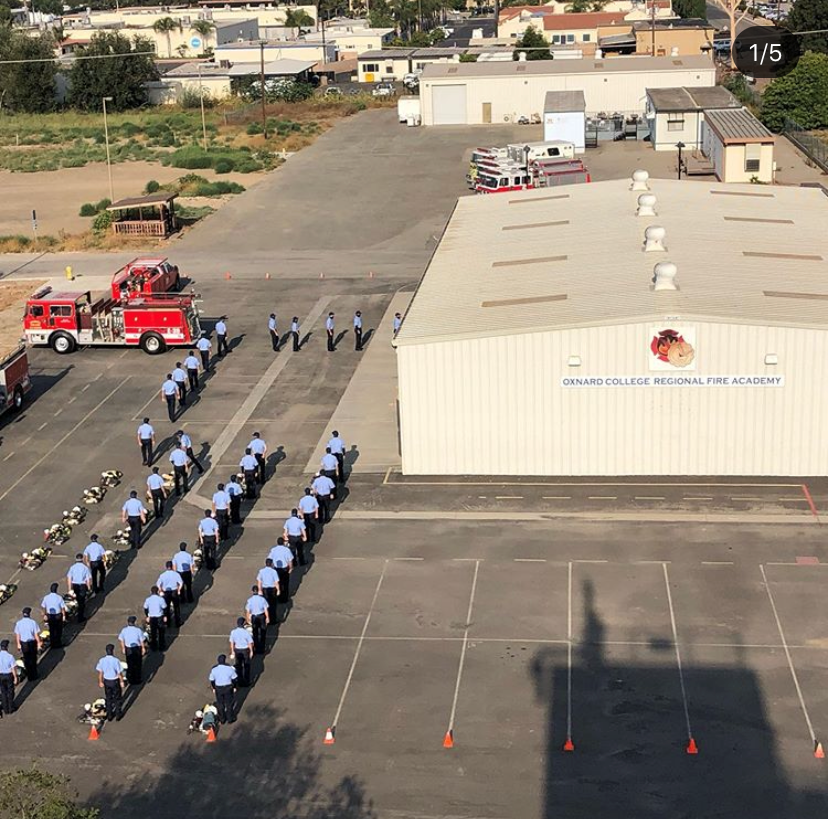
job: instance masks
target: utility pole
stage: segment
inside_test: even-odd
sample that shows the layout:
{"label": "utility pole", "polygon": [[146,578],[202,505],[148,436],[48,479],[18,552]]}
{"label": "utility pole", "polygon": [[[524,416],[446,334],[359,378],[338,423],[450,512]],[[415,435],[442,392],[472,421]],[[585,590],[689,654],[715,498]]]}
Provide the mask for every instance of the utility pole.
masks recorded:
{"label": "utility pole", "polygon": [[267,128],[266,107],[266,92],[265,83],[264,60],[264,56],[265,40],[260,40],[260,79],[261,89],[262,127],[265,140],[268,138]]}
{"label": "utility pole", "polygon": [[656,9],[656,4],[655,0],[650,0],[651,4],[651,50],[652,56],[656,56],[656,38],[655,31]]}

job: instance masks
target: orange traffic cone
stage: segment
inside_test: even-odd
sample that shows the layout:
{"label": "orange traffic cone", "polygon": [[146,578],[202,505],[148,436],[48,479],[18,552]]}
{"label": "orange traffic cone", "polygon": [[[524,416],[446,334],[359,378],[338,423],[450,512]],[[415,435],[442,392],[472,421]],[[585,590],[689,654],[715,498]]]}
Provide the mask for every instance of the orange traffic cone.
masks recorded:
{"label": "orange traffic cone", "polygon": [[209,744],[217,741],[217,736],[215,730],[212,725],[208,730],[206,740]]}
{"label": "orange traffic cone", "polygon": [[325,739],[324,737],[323,744],[328,745],[334,745],[335,741],[333,729],[332,727],[326,730]]}
{"label": "orange traffic cone", "polygon": [[686,748],[686,753],[689,754],[694,755],[699,753],[697,745],[694,738],[690,737],[689,741]]}
{"label": "orange traffic cone", "polygon": [[225,279],[228,280],[232,279],[232,274],[228,272],[226,272],[225,275]]}
{"label": "orange traffic cone", "polygon": [[574,744],[571,738],[569,736],[563,746],[563,750],[566,752],[574,752],[575,748]]}
{"label": "orange traffic cone", "polygon": [[822,744],[821,742],[816,742],[814,753],[815,758],[824,759],[825,755]]}
{"label": "orange traffic cone", "polygon": [[99,740],[100,734],[97,723],[93,723],[91,727],[90,732],[88,738],[89,741],[95,741]]}
{"label": "orange traffic cone", "polygon": [[454,748],[453,735],[453,730],[448,730],[444,736],[443,747],[446,748]]}

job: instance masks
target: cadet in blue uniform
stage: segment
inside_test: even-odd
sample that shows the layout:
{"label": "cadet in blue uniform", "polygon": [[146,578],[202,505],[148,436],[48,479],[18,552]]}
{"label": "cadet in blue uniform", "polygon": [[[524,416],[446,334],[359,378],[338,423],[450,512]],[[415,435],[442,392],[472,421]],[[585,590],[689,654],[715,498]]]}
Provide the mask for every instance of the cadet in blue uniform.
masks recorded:
{"label": "cadet in blue uniform", "polygon": [[226,492],[224,483],[217,484],[217,490],[212,497],[212,510],[216,520],[219,525],[219,536],[221,540],[225,540],[229,538],[229,517],[230,495]]}
{"label": "cadet in blue uniform", "polygon": [[225,489],[230,498],[230,518],[232,523],[237,525],[241,523],[240,513],[243,490],[238,481],[237,476],[234,474],[230,476],[229,481],[226,485]]}
{"label": "cadet in blue uniform", "polygon": [[295,508],[291,510],[291,516],[285,521],[283,535],[287,542],[292,552],[296,555],[297,559],[298,565],[302,566],[306,565],[306,559],[304,545],[307,540],[307,530],[304,521],[299,516],[298,510]]}
{"label": "cadet in blue uniform", "polygon": [[327,445],[327,449],[333,454],[337,461],[337,481],[340,483],[344,482],[345,475],[344,468],[345,443],[337,430],[333,430],[332,436]]}
{"label": "cadet in blue uniform", "polygon": [[189,387],[191,391],[196,392],[199,386],[199,361],[192,351],[183,362],[187,372]]}
{"label": "cadet in blue uniform", "polygon": [[396,336],[399,331],[402,321],[402,315],[398,312],[394,314],[393,323],[393,336]]}
{"label": "cadet in blue uniform", "polygon": [[187,383],[187,373],[181,362],[177,362],[172,373],[172,377],[179,391],[179,407],[183,409],[186,405]]}
{"label": "cadet in blue uniform", "polygon": [[146,637],[144,633],[137,625],[137,619],[134,615],[130,615],[127,620],[127,624],[119,633],[118,638],[127,663],[126,680],[131,685],[142,685],[142,668],[143,658],[146,653]]}
{"label": "cadet in blue uniform", "polygon": [[52,583],[50,587],[50,592],[43,598],[41,605],[49,630],[50,648],[62,648],[62,635],[66,614],[66,605],[62,596],[58,593],[59,583]]}
{"label": "cadet in blue uniform", "polygon": [[245,494],[246,498],[251,500],[257,497],[256,483],[257,483],[258,464],[255,457],[252,453],[252,451],[249,447],[245,449],[245,453],[239,464],[240,467],[243,471],[245,482]]}
{"label": "cadet in blue uniform", "polygon": [[339,462],[335,455],[332,454],[331,447],[328,446],[321,460],[321,473],[331,479],[334,484],[333,497],[336,498],[336,483],[338,479],[339,466]]}
{"label": "cadet in blue uniform", "polygon": [[245,618],[239,616],[236,627],[230,633],[229,637],[230,651],[235,655],[235,668],[238,678],[239,687],[248,687],[250,683],[250,669],[253,652],[253,638],[245,627]]}
{"label": "cadet in blue uniform", "polygon": [[280,580],[279,575],[274,566],[272,558],[268,557],[265,562],[265,566],[257,573],[257,579],[258,593],[264,597],[268,604],[268,614],[271,622],[277,621],[277,606],[280,588]]}
{"label": "cadet in blue uniform", "polygon": [[194,603],[194,597],[192,588],[193,574],[193,559],[187,550],[187,542],[181,542],[179,546],[179,551],[174,555],[172,560],[173,568],[178,572],[181,577],[183,585],[183,596],[187,603]]}
{"label": "cadet in blue uniform", "polygon": [[203,474],[204,469],[194,453],[191,437],[182,430],[176,432],[176,438],[179,445],[184,448],[188,457],[200,474]]}
{"label": "cadet in blue uniform", "polygon": [[85,565],[82,553],[77,553],[75,557],[75,562],[69,569],[66,575],[68,590],[73,592],[77,600],[77,621],[80,623],[86,621],[85,612],[85,607],[87,595],[92,589],[92,577],[90,569]]}
{"label": "cadet in blue uniform", "polygon": [[277,603],[286,604],[290,602],[290,576],[293,566],[293,554],[285,544],[285,539],[281,536],[277,538],[277,543],[270,551],[266,562],[271,562],[276,570],[279,580],[279,591]]}
{"label": "cadet in blue uniform", "polygon": [[267,452],[267,447],[266,443],[261,437],[260,433],[256,431],[248,445],[248,447],[255,458],[259,469],[259,473],[257,479],[258,483],[263,485],[266,480],[266,461],[265,456]]}
{"label": "cadet in blue uniform", "polygon": [[217,355],[223,358],[225,354],[230,353],[227,342],[227,333],[226,316],[221,316],[215,327],[217,343]]}
{"label": "cadet in blue uniform", "polygon": [[259,654],[264,654],[267,626],[269,625],[268,604],[265,598],[259,594],[258,585],[254,585],[251,589],[253,593],[251,597],[247,600],[245,608],[248,621],[252,627],[252,632],[254,648],[254,653]]}
{"label": "cadet in blue uniform", "polygon": [[142,526],[146,523],[147,517],[147,511],[143,504],[138,498],[137,491],[133,490],[130,493],[129,498],[122,507],[122,522],[129,524],[130,536],[130,542],[131,548],[137,549],[141,548],[141,540]]}
{"label": "cadet in blue uniform", "polygon": [[290,328],[293,344],[293,351],[297,353],[300,349],[299,337],[300,333],[299,318],[295,316],[292,319]]}
{"label": "cadet in blue uniform", "polygon": [[178,498],[182,494],[182,489],[185,494],[189,489],[189,477],[187,469],[188,457],[185,449],[182,445],[173,449],[169,457],[169,461],[173,465],[174,475],[174,483],[175,493]]}
{"label": "cadet in blue uniform", "polygon": [[357,310],[354,315],[353,323],[355,340],[355,351],[362,351],[363,347],[363,323],[361,313],[361,311]]}
{"label": "cadet in blue uniform", "polygon": [[271,339],[272,347],[274,352],[279,352],[280,339],[277,327],[277,319],[275,313],[271,313],[268,320],[268,327]]}
{"label": "cadet in blue uniform", "polygon": [[327,350],[330,352],[335,350],[335,328],[334,313],[330,311],[325,322],[327,338]]}
{"label": "cadet in blue uniform", "polygon": [[105,556],[105,549],[99,542],[99,536],[96,534],[91,534],[89,543],[84,549],[83,553],[84,559],[91,572],[92,584],[92,593],[102,592],[106,575],[106,568],[104,560]]}
{"label": "cadet in blue uniform", "polygon": [[183,587],[183,580],[180,574],[174,569],[172,561],[167,561],[165,565],[165,570],[158,578],[157,585],[167,605],[167,618],[168,623],[172,612],[176,627],[181,627],[180,604],[180,598]]}
{"label": "cadet in blue uniform", "polygon": [[202,368],[206,374],[211,369],[210,360],[210,354],[212,346],[207,333],[205,332],[199,340],[196,345],[200,353]]}
{"label": "cadet in blue uniform", "polygon": [[176,402],[180,397],[179,389],[176,383],[172,378],[172,374],[168,373],[161,387],[160,396],[167,403],[168,415],[171,422],[175,420],[175,412]]}
{"label": "cadet in blue uniform", "polygon": [[216,704],[218,721],[222,724],[228,722],[232,723],[236,721],[235,710],[235,683],[237,679],[236,670],[226,664],[226,655],[222,654],[217,657],[217,664],[212,669],[209,676],[209,682],[216,696]]}
{"label": "cadet in blue uniform", "polygon": [[152,472],[148,477],[146,482],[148,490],[153,502],[154,512],[155,518],[163,518],[165,502],[167,495],[164,479],[160,476],[158,467],[153,467]]}
{"label": "cadet in blue uniform", "polygon": [[121,704],[124,684],[121,663],[114,655],[115,644],[107,644],[105,648],[105,656],[98,661],[96,668],[98,675],[99,687],[104,689],[106,708],[107,721],[120,720],[122,716]]}
{"label": "cadet in blue uniform", "polygon": [[21,653],[27,678],[34,681],[38,679],[37,657],[41,644],[37,623],[31,617],[31,607],[24,607],[22,611],[22,616],[15,625],[14,632],[18,649]]}
{"label": "cadet in blue uniform", "polygon": [[155,435],[153,427],[149,424],[149,417],[144,417],[142,423],[137,430],[137,437],[142,456],[142,465],[150,465],[152,461],[152,457],[155,444]]}
{"label": "cadet in blue uniform", "polygon": [[159,594],[158,586],[152,586],[151,595],[144,600],[144,611],[149,620],[149,643],[152,650],[166,651],[166,641],[165,636],[167,603]]}
{"label": "cadet in blue uniform", "polygon": [[303,519],[306,527],[309,542],[314,544],[317,540],[317,523],[319,515],[319,503],[313,495],[310,486],[304,490],[304,494],[300,499],[298,503],[298,508],[303,515]]}
{"label": "cadet in blue uniform", "polygon": [[202,547],[206,568],[212,570],[216,568],[216,550],[219,532],[219,527],[217,522],[212,516],[212,511],[209,509],[204,510],[205,517],[200,521],[198,530],[199,536],[199,541]]}
{"label": "cadet in blue uniform", "polygon": [[4,714],[12,714],[15,710],[14,703],[15,687],[18,682],[16,662],[13,655],[8,651],[9,645],[9,640],[5,639],[0,642],[0,719]]}
{"label": "cadet in blue uniform", "polygon": [[335,498],[335,483],[326,475],[318,473],[312,483],[312,487],[320,505],[320,516],[321,522],[329,523],[331,519],[330,510],[331,501]]}

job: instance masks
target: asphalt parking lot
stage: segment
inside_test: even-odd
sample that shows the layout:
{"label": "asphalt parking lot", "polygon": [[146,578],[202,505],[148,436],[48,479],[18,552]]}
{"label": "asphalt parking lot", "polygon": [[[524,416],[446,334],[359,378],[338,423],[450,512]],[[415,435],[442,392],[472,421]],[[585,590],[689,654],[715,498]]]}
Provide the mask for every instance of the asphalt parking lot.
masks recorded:
{"label": "asphalt parking lot", "polygon": [[[134,434],[145,411],[156,424],[162,469],[174,430],[187,428],[208,471],[137,553],[122,556],[84,628],[72,627],[66,650],[45,654],[42,680],[21,690],[21,711],[3,725],[5,766],[26,766],[32,758],[71,776],[80,793],[117,819],[243,812],[245,816],[335,819],[495,819],[605,816],[663,817],[802,816],[826,809],[826,762],[814,757],[815,743],[828,740],[828,699],[824,692],[828,630],[821,594],[827,557],[821,532],[828,492],[822,481],[591,481],[407,478],[391,467],[359,471],[358,454],[370,445],[370,424],[358,438],[343,426],[355,472],[307,574],[294,576],[294,603],[241,702],[240,722],[223,728],[215,745],[185,731],[195,711],[210,698],[206,679],[283,519],[307,481],[307,470],[350,385],[359,383],[360,361],[347,334],[334,355],[325,353],[323,316],[334,308],[342,331],[358,307],[375,333],[368,346],[388,343],[391,299],[415,283],[462,184],[462,151],[471,134],[379,127],[392,148],[373,184],[381,193],[355,201],[348,187],[323,183],[343,158],[367,172],[383,140],[376,135],[367,156],[349,146],[366,121],[355,117],[252,191],[245,239],[242,214],[225,208],[170,254],[191,266],[209,319],[227,312],[234,352],[218,364],[197,400],[171,425],[156,391],[178,355],[149,358],[137,351],[87,350],[65,358],[41,349],[33,353],[36,395],[19,417],[0,420],[0,581],[15,575],[17,561],[107,468],[124,470],[123,483],[92,509],[81,530],[37,571],[21,573],[16,595],[0,608],[0,630],[8,635],[22,605],[36,605],[91,531],[110,537],[129,488],[145,481]],[[237,529],[215,573],[197,576],[198,597],[163,657],[152,657],[145,686],[129,693],[127,715],[92,744],[75,716],[97,694],[93,668],[104,647],[138,608],[180,539],[192,543],[204,498],[233,470],[254,428],[270,443],[270,480]],[[283,322],[298,314],[309,337],[301,353],[270,351],[265,318],[275,308]],[[405,158],[410,131],[421,141],[410,162],[430,156],[443,173],[400,196],[390,164],[410,181],[415,175]],[[26,273],[60,272],[65,260],[42,257]],[[111,259],[95,259],[88,276],[99,282]],[[359,207],[367,226],[362,243],[352,234]],[[310,216],[325,209],[337,216],[322,225]],[[365,269],[373,256],[380,260],[373,277]]]}

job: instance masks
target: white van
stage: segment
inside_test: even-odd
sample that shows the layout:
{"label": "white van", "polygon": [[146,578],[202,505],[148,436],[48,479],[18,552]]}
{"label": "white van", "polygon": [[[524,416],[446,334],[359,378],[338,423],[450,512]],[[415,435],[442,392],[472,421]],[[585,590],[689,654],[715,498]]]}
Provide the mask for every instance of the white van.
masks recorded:
{"label": "white van", "polygon": [[575,152],[574,143],[559,140],[546,142],[519,144],[511,144],[507,146],[509,156],[513,161],[523,163],[543,158],[554,158],[565,159],[574,158]]}

